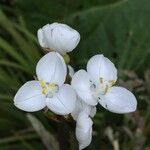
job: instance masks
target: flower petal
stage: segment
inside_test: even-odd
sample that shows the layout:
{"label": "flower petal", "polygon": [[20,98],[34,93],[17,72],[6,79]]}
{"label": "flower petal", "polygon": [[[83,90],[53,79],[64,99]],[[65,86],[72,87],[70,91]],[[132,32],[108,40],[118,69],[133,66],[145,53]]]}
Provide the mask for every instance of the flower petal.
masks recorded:
{"label": "flower petal", "polygon": [[102,55],[98,54],[100,55],[96,55],[94,56],[88,61],[87,66],[87,71],[91,76],[93,79],[93,81],[99,84],[100,80],[100,78],[102,78],[104,83],[107,84],[111,81],[114,81],[114,83],[117,79],[117,70],[113,63],[107,58]]}
{"label": "flower petal", "polygon": [[68,68],[69,76],[72,78],[75,72],[72,66],[68,65]]}
{"label": "flower petal", "polygon": [[78,116],[79,116],[80,112],[84,111],[85,112],[92,117],[94,117],[96,113],[96,107],[88,105],[83,101],[79,98],[77,98],[76,103],[76,104],[75,108],[71,114],[74,120],[77,120]]}
{"label": "flower petal", "polygon": [[55,52],[49,52],[49,53],[42,57],[37,64],[36,69],[36,73],[39,80],[43,80],[50,83],[54,83],[60,86],[61,85],[63,84],[66,78],[67,70],[66,65],[61,55]]}
{"label": "flower petal", "polygon": [[81,112],[78,117],[77,119],[76,128],[76,137],[79,143],[79,148],[80,150],[85,148],[86,147],[91,143],[92,137],[92,128],[93,122],[89,116],[84,112]]}
{"label": "flower petal", "polygon": [[75,92],[70,85],[66,84],[65,84],[61,86],[57,94],[57,95],[52,98],[47,98],[46,100],[46,104],[49,109],[55,113],[61,115],[66,115],[70,113],[74,110],[76,101],[76,96]]}
{"label": "flower petal", "polygon": [[40,46],[44,48],[48,48],[49,46],[47,44],[47,40],[45,40],[44,34],[42,29],[39,29],[37,33],[38,39]]}
{"label": "flower petal", "polygon": [[90,116],[91,117],[93,118],[96,114],[97,108],[95,107],[91,107]]}
{"label": "flower petal", "polygon": [[88,74],[85,70],[79,70],[79,71],[75,73],[72,79],[72,80],[71,84],[74,89],[75,89],[79,97],[86,103],[90,105],[95,105],[97,104],[97,100],[95,100],[92,94],[92,91],[90,89],[91,84],[90,82],[90,78]]}
{"label": "flower petal", "polygon": [[38,30],[38,39],[41,46],[45,48],[49,48],[51,50],[59,52],[63,54],[63,53],[72,51],[78,44],[80,40],[80,34],[75,30],[68,26],[69,25],[58,23],[51,23],[53,24],[48,24],[43,27],[42,28]]}
{"label": "flower petal", "polygon": [[14,98],[14,105],[18,108],[25,111],[30,112],[38,111],[42,109],[46,106],[45,103],[45,96],[41,93],[41,89],[40,85],[38,81],[30,81],[26,83],[19,89]]}
{"label": "flower petal", "polygon": [[137,102],[135,96],[128,90],[122,87],[117,87],[113,86],[115,87],[111,87],[106,94],[101,96],[101,100],[99,100],[99,103],[105,108],[112,112],[117,113],[127,113],[135,111],[137,106]]}

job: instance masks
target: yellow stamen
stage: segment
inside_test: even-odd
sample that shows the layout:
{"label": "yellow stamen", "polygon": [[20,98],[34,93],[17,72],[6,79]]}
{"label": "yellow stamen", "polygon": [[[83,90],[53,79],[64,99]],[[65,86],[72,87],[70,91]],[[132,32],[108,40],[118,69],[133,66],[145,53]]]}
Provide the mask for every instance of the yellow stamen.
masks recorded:
{"label": "yellow stamen", "polygon": [[98,79],[100,80],[100,84],[103,84],[103,78]]}
{"label": "yellow stamen", "polygon": [[49,83],[48,86],[49,89],[54,89],[58,86],[57,85],[53,83]]}
{"label": "yellow stamen", "polygon": [[46,94],[47,93],[47,89],[46,82],[43,80],[41,80],[39,81],[42,88],[42,94]]}
{"label": "yellow stamen", "polygon": [[109,92],[108,91],[108,85],[106,85],[105,89],[105,93]]}
{"label": "yellow stamen", "polygon": [[42,88],[46,87],[46,82],[43,80],[41,80],[39,81]]}
{"label": "yellow stamen", "polygon": [[57,85],[53,83],[51,83],[47,84],[44,80],[41,80],[39,81],[42,88],[42,94],[47,94],[49,90],[55,90],[57,87]]}
{"label": "yellow stamen", "polygon": [[109,80],[109,82],[111,85],[111,86],[115,84],[115,80]]}
{"label": "yellow stamen", "polygon": [[42,94],[46,94],[47,93],[47,89],[46,88],[42,88]]}

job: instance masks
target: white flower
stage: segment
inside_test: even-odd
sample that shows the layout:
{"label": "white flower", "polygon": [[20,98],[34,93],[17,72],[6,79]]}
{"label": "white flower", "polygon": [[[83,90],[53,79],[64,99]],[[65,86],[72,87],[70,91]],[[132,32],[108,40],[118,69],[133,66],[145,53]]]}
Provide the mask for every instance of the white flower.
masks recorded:
{"label": "white flower", "polygon": [[78,116],[79,116],[80,112],[84,111],[86,114],[93,118],[95,116],[96,112],[96,107],[89,105],[87,105],[84,101],[79,98],[77,98],[76,103],[76,104],[75,108],[71,114],[74,120],[77,120]]}
{"label": "white flower", "polygon": [[92,92],[91,87],[92,85],[89,74],[85,71],[84,70],[80,70],[76,72],[73,77],[71,83],[72,87],[76,90],[77,95],[86,103],[89,105],[93,105],[93,106],[97,105],[98,102],[97,99],[94,98]]}
{"label": "white flower", "polygon": [[99,102],[102,106],[112,112],[117,113],[127,113],[135,111],[137,106],[137,102],[135,96],[128,90],[122,87],[119,87],[113,86],[115,83],[117,79],[117,71],[113,63],[107,58],[102,55],[95,55],[88,61],[87,68],[87,72],[84,70],[80,70],[74,74],[73,78],[72,79],[72,83],[71,83],[73,87],[76,91],[79,97],[86,103],[90,105],[95,105]]}
{"label": "white flower", "polygon": [[79,143],[79,148],[80,150],[85,148],[86,147],[91,143],[92,137],[92,128],[93,122],[86,112],[85,113],[84,111],[80,113],[77,119],[76,128],[76,137]]}
{"label": "white flower", "polygon": [[76,95],[74,91],[69,84],[64,84],[66,78],[67,70],[65,63],[61,55],[55,52],[50,52],[41,58],[37,64],[36,68],[36,72],[38,79],[38,81],[34,80],[26,83],[19,89],[14,98],[14,102],[15,106],[22,110],[29,112],[32,112],[37,111],[42,109],[46,106],[52,111],[57,114],[64,115],[71,113],[74,109],[75,107]]}
{"label": "white flower", "polygon": [[44,26],[38,30],[38,39],[41,46],[42,47],[48,49],[52,51],[56,51],[62,54],[64,54],[73,50],[78,44],[80,40],[80,34],[75,30],[68,26],[69,25],[58,23],[51,23],[53,24],[48,24]]}

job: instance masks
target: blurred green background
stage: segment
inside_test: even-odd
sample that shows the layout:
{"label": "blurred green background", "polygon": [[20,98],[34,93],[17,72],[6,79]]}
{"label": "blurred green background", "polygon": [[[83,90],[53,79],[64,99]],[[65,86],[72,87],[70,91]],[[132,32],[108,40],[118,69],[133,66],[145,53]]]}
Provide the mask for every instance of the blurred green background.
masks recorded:
{"label": "blurred green background", "polygon": [[62,150],[78,150],[78,145],[74,136],[75,122],[59,122],[55,119],[49,119],[41,112],[27,114],[17,109],[13,104],[13,99],[14,95],[20,86],[27,81],[33,79],[35,74],[35,65],[39,59],[44,53],[39,46],[37,40],[36,33],[39,28],[48,23],[59,22],[66,23],[80,32],[81,36],[81,40],[76,49],[71,54],[71,64],[77,70],[85,67],[89,58],[95,54],[102,53],[115,63],[119,71],[119,79],[117,84],[125,87],[134,92],[138,101],[138,108],[136,112],[131,114],[121,115],[111,113],[98,106],[97,114],[94,119],[93,138],[91,145],[86,149],[89,150],[150,150],[150,0],[42,0],[0,0],[0,150],[57,150],[60,143]]}

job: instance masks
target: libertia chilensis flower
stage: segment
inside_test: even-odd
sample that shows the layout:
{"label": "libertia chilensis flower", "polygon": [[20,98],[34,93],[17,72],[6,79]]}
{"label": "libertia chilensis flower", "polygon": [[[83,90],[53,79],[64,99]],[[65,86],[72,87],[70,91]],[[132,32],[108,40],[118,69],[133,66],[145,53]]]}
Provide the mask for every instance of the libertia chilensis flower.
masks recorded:
{"label": "libertia chilensis flower", "polygon": [[[117,80],[117,70],[113,63],[107,58],[99,54],[94,56],[88,61],[87,66],[87,71],[83,70],[84,69],[80,70],[75,73],[73,68],[71,65],[67,65],[70,59],[67,53],[75,49],[78,44],[80,40],[80,35],[78,32],[67,25],[59,23],[52,23],[44,26],[38,30],[38,40],[40,45],[43,49],[49,51],[46,55],[41,58],[37,64],[36,69],[37,80],[33,80],[26,83],[19,89],[14,98],[14,103],[16,107],[24,111],[31,112],[38,111],[46,107],[53,112],[58,115],[64,115],[71,114],[72,118],[76,121],[76,137],[79,143],[79,149],[82,149],[86,147],[91,143],[92,137],[92,129],[93,123],[92,119],[96,113],[96,107],[98,103],[108,110],[112,112],[121,114],[135,111],[137,106],[137,102],[135,96],[128,90],[122,87],[114,86]],[[67,76],[71,76],[69,77],[72,78],[71,85],[65,81]],[[68,67],[68,73],[66,72]]]}

